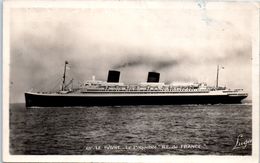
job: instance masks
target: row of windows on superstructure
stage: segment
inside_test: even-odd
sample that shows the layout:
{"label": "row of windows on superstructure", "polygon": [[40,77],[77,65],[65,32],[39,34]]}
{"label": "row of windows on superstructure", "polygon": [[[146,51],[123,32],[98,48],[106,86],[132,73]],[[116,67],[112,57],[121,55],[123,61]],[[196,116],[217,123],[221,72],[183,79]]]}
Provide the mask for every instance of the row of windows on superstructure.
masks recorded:
{"label": "row of windows on superstructure", "polygon": [[83,89],[81,90],[86,92],[89,91],[104,92],[152,92],[150,91],[155,92],[176,92],[174,91],[179,92],[195,92],[206,91],[210,91],[207,89],[202,89],[204,90],[200,89],[152,89],[148,90],[134,89],[129,89],[125,90],[121,89]]}
{"label": "row of windows on superstructure", "polygon": [[92,91],[123,91],[121,92],[126,91],[145,91],[143,92],[148,91],[163,91],[161,92],[168,91],[196,91],[209,90],[207,89],[108,89],[92,88],[84,88],[81,90]]}
{"label": "row of windows on superstructure", "polygon": [[120,91],[88,91],[84,92],[86,91],[80,91],[83,93],[89,93],[104,94],[166,94],[181,93],[207,93],[210,91],[170,91],[172,92],[168,91],[167,93],[167,91],[157,92],[159,91],[155,92],[146,92],[130,91],[126,91],[120,92],[122,91],[118,92]]}

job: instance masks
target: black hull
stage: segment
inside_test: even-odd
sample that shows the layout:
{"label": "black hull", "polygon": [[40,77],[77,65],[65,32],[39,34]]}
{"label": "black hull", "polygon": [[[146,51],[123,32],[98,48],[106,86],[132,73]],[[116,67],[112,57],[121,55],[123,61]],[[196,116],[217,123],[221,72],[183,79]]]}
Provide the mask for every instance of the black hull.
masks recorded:
{"label": "black hull", "polygon": [[49,95],[37,94],[25,93],[26,107],[53,107],[76,106],[99,106],[132,105],[171,105],[194,104],[240,104],[243,99],[247,97],[242,95],[240,96],[218,95],[206,95],[208,96],[203,95],[199,96],[200,95],[186,96],[93,96],[79,96],[61,95],[63,96],[57,95]]}

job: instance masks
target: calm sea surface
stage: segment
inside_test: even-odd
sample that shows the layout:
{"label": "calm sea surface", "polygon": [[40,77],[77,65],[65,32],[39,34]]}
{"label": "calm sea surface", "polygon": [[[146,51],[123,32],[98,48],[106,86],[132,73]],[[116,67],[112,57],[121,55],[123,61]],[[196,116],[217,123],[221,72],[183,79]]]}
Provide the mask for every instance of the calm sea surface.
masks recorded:
{"label": "calm sea surface", "polygon": [[252,147],[250,142],[252,137],[252,106],[247,104],[235,105],[200,105],[166,106],[129,106],[107,107],[90,107],[38,108],[26,109],[24,104],[10,104],[10,153],[16,155],[44,155],[49,154],[72,155],[115,154],[125,154],[146,155],[156,154],[165,155],[169,154],[182,155],[191,154],[208,155],[251,155]]}

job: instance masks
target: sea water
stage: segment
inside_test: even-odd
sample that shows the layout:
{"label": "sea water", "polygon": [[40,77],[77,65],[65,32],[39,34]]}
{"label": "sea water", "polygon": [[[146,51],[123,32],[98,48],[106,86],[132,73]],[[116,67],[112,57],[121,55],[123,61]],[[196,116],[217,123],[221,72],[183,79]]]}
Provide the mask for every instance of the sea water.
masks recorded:
{"label": "sea water", "polygon": [[252,104],[223,105],[208,105],[148,106],[120,106],[98,107],[65,107],[33,108],[27,109],[24,104],[10,104],[10,154],[15,155],[114,155],[118,154],[131,155],[198,155],[251,155],[252,151]]}

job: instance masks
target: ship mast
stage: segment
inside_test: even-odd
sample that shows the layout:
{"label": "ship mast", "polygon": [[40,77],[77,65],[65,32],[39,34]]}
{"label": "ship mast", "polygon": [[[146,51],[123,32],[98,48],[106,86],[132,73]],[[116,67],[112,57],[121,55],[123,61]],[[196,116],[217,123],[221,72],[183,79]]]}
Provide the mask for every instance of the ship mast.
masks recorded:
{"label": "ship mast", "polygon": [[219,83],[219,73],[220,69],[224,69],[224,67],[222,65],[219,69],[219,65],[217,65],[217,71],[216,84],[216,89],[218,89]]}
{"label": "ship mast", "polygon": [[68,63],[68,61],[65,61],[64,71],[63,78],[62,87],[61,91],[64,91],[65,86],[66,72],[66,67]]}
{"label": "ship mast", "polygon": [[218,89],[218,84],[219,72],[219,65],[217,65],[217,71],[216,84],[216,89]]}

